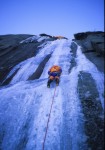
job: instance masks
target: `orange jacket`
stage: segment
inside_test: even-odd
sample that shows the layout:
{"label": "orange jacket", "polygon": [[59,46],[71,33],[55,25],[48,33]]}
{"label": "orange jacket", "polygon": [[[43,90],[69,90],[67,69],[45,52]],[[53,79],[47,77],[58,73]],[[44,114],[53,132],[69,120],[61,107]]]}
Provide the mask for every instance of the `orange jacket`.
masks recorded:
{"label": "orange jacket", "polygon": [[55,65],[51,67],[49,71],[52,72],[62,72],[62,70],[60,66]]}

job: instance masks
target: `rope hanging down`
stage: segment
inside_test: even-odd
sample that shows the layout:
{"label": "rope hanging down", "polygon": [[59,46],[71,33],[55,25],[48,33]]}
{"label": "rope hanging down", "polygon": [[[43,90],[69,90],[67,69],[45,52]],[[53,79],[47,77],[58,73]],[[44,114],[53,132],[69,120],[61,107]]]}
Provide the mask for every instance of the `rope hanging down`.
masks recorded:
{"label": "rope hanging down", "polygon": [[43,147],[42,150],[44,150],[45,143],[47,134],[49,122],[50,120],[51,113],[54,100],[56,90],[56,86],[55,88],[54,93],[52,100],[52,102],[49,115],[48,119],[47,124],[46,130],[43,143]]}

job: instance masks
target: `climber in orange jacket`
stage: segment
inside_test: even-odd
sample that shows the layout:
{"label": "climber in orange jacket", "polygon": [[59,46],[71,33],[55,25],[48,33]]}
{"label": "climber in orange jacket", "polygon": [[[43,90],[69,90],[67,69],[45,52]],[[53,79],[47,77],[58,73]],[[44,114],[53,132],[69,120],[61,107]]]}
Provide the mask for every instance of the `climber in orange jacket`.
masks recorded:
{"label": "climber in orange jacket", "polygon": [[62,72],[62,70],[60,66],[55,65],[51,67],[48,72],[49,78],[48,82],[47,83],[47,87],[50,87],[50,83],[54,80],[56,81],[56,85],[59,85],[59,82],[60,76]]}

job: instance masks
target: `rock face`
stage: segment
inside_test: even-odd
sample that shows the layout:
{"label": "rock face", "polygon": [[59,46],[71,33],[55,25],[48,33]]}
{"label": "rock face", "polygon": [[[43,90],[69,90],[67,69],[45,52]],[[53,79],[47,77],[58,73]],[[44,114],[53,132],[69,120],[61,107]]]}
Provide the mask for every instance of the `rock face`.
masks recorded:
{"label": "rock face", "polygon": [[[79,98],[81,102],[82,109],[85,119],[85,132],[88,138],[87,142],[90,148],[90,149],[94,150],[95,149],[99,150],[104,149],[104,121],[102,117],[101,117],[103,113],[101,104],[100,103],[98,100],[99,96],[99,94],[96,87],[97,87],[91,75],[90,74],[83,71],[79,73],[78,79],[79,77],[78,84],[78,92]],[[82,53],[84,53],[87,58],[94,64],[95,64],[98,70],[102,73],[104,73],[104,56],[105,52],[104,47],[104,33],[102,32],[87,32],[85,33],[78,33],[74,35],[75,39],[73,40],[81,46]],[[76,46],[73,42],[71,48],[75,53]],[[104,95],[103,96],[104,98]]]}
{"label": "rock face", "polygon": [[80,72],[78,84],[78,92],[81,103],[82,109],[85,118],[84,129],[85,127],[85,132],[88,138],[87,142],[89,146],[92,150],[97,149],[95,150],[101,149],[99,150],[104,149],[104,138],[103,140],[104,134],[104,121],[102,117],[101,116],[103,113],[101,104],[99,100],[99,94],[96,87],[95,83],[93,79],[89,73],[81,72]]}
{"label": "rock face", "polygon": [[104,40],[105,36],[104,32],[98,31],[96,32],[86,32],[74,34],[75,39],[73,40],[75,41],[82,47],[82,51],[90,61],[92,61],[97,67],[100,71],[104,72],[104,56],[105,52],[104,45]]}
{"label": "rock face", "polygon": [[[19,63],[31,57],[35,56],[40,48],[40,45],[44,43],[42,42],[48,41],[52,41],[58,39],[46,34],[40,34],[37,38],[37,36],[29,35],[8,35],[0,36],[0,84],[2,85],[2,82],[13,67]],[[3,84],[8,84],[11,79],[10,79],[4,83]],[[43,38],[44,36],[45,38],[45,39]],[[33,40],[32,37],[32,36],[33,36]],[[38,39],[40,40],[37,40]]]}
{"label": "rock face", "polygon": [[[103,53],[104,55],[103,42],[103,32],[91,33],[87,32],[85,33],[79,33],[74,35],[75,39],[73,41],[65,40],[65,37],[55,37],[43,33],[39,35],[12,35],[0,36],[0,81],[2,86],[0,88],[0,149],[7,150],[11,150],[15,149],[19,150],[34,149],[39,150],[42,144],[43,138],[44,136],[50,109],[51,103],[48,102],[52,99],[54,87],[52,82],[51,88],[47,89],[48,74],[47,73],[52,64],[57,63],[62,67],[62,73],[60,83],[56,90],[52,114],[51,113],[50,127],[48,133],[48,140],[45,145],[47,150],[51,147],[52,150],[60,150],[58,149],[67,150],[103,150],[104,148],[104,85],[103,80],[104,82],[104,60]],[[97,44],[102,46],[97,51]]]}

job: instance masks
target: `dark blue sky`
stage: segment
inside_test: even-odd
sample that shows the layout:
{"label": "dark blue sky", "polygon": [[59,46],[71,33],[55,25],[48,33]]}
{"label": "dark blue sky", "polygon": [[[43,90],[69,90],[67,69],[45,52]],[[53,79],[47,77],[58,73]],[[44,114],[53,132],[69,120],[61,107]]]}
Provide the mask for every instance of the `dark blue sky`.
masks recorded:
{"label": "dark blue sky", "polygon": [[92,31],[104,31],[104,0],[0,0],[0,35],[7,34],[32,34],[36,35],[42,33],[44,33],[52,35],[60,35],[65,36],[69,38],[75,33],[79,32]]}

